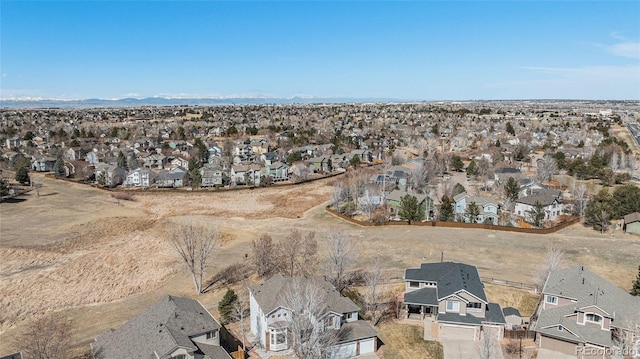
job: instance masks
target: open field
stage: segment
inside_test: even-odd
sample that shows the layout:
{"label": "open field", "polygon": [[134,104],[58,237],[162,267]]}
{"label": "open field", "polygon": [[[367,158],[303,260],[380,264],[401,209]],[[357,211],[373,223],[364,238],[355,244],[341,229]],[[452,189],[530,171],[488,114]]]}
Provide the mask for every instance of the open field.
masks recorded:
{"label": "open field", "polygon": [[[165,294],[194,296],[191,280],[167,240],[173,221],[214,226],[226,235],[226,241],[212,261],[212,273],[230,264],[242,262],[251,251],[251,241],[266,232],[276,240],[283,238],[295,227],[303,231],[315,231],[321,247],[328,230],[339,228],[349,232],[358,242],[360,253],[356,264],[364,268],[373,256],[381,255],[388,277],[401,277],[404,269],[427,261],[452,260],[477,265],[481,275],[521,282],[533,282],[532,275],[542,260],[547,246],[552,244],[566,250],[567,265],[583,264],[624,289],[628,289],[640,263],[640,238],[618,232],[603,235],[577,224],[550,236],[432,227],[393,226],[385,227],[361,227],[339,220],[323,210],[331,192],[326,180],[296,186],[228,192],[138,194],[133,201],[117,201],[104,191],[38,176],[36,180],[44,185],[38,196],[32,191],[21,202],[0,204],[0,308],[0,356],[16,348],[11,341],[23,331],[26,323],[49,312],[62,311],[74,321],[74,341],[86,349],[93,337],[108,329],[117,327]],[[214,312],[223,293],[219,291],[201,295],[197,298]],[[531,303],[524,298],[493,298],[489,289],[489,300]]]}

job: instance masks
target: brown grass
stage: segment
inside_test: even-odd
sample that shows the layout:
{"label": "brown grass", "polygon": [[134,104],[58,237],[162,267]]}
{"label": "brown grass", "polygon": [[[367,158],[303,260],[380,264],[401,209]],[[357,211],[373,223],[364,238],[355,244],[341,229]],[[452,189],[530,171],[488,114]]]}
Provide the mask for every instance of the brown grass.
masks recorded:
{"label": "brown grass", "polygon": [[379,352],[384,359],[412,359],[416,358],[429,359],[441,359],[444,357],[442,345],[438,342],[432,341],[426,341],[423,339],[424,331],[423,327],[415,325],[402,324],[389,320],[381,323],[377,328],[380,338],[384,344],[380,347]]}
{"label": "brown grass", "polygon": [[537,295],[525,290],[504,286],[500,286],[492,284],[485,284],[485,290],[487,297],[490,302],[495,302],[501,305],[502,308],[509,307],[513,307],[518,309],[522,316],[529,316],[533,313],[539,299],[539,295]]}
{"label": "brown grass", "polygon": [[[322,256],[327,230],[343,229],[357,241],[359,256],[354,266],[366,269],[374,256],[381,256],[386,277],[401,277],[405,268],[418,266],[424,262],[439,261],[442,252],[445,260],[464,262],[478,266],[480,275],[528,283],[544,256],[547,245],[553,244],[566,250],[567,265],[586,264],[593,271],[623,288],[628,289],[640,263],[640,239],[619,232],[602,235],[578,224],[551,235],[533,235],[479,230],[402,226],[364,228],[344,222],[325,212],[323,203],[330,198],[331,188],[323,180],[297,186],[226,192],[176,192],[135,194],[136,201],[117,201],[107,192],[82,185],[42,178],[33,174],[43,186],[39,197],[31,191],[21,203],[0,203],[0,309],[0,356],[14,349],[3,345],[17,335],[31,319],[49,312],[64,312],[74,320],[74,342],[85,347],[96,336],[110,328],[116,328],[164,295],[169,294],[196,297],[214,313],[225,289],[196,296],[189,276],[168,242],[167,237],[173,223],[191,223],[218,227],[225,237],[222,246],[211,262],[208,277],[233,264],[246,262],[245,254],[251,253],[250,242],[261,234],[268,233],[277,241],[285,237],[294,228],[315,232]],[[516,306],[526,315],[527,301],[517,296],[492,292],[489,287],[489,300]],[[394,328],[388,330],[389,355],[413,357],[395,344]]]}

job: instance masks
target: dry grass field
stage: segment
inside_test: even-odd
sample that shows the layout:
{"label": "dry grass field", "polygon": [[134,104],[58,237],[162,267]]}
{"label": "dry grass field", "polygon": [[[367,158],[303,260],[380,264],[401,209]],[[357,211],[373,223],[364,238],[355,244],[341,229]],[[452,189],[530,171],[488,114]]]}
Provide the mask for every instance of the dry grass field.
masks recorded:
{"label": "dry grass field", "polygon": [[[355,264],[364,269],[374,256],[381,256],[388,277],[401,277],[404,269],[427,261],[452,260],[477,265],[481,275],[522,282],[532,282],[532,275],[541,262],[547,246],[552,244],[566,250],[567,265],[582,264],[625,289],[629,287],[640,263],[640,238],[618,232],[604,235],[578,225],[551,235],[529,235],[504,232],[409,226],[361,227],[339,220],[324,211],[324,204],[329,198],[332,188],[323,180],[297,186],[227,192],[175,192],[134,194],[134,201],[115,200],[107,191],[36,176],[36,181],[43,184],[39,197],[32,191],[20,201],[0,204],[0,322],[0,356],[17,348],[13,341],[30,321],[53,312],[62,312],[74,323],[74,340],[80,348],[86,349],[93,338],[109,328],[115,328],[167,293],[194,297],[192,282],[169,243],[168,236],[172,223],[191,223],[217,227],[225,236],[225,242],[211,262],[211,275],[228,265],[245,261],[245,255],[251,253],[251,241],[263,233],[268,233],[276,240],[283,238],[295,227],[303,231],[315,231],[321,249],[327,230],[341,228],[357,240],[360,254]],[[531,300],[489,289],[489,299],[503,303],[520,303],[526,307]],[[197,296],[213,312],[223,293],[219,291]]]}

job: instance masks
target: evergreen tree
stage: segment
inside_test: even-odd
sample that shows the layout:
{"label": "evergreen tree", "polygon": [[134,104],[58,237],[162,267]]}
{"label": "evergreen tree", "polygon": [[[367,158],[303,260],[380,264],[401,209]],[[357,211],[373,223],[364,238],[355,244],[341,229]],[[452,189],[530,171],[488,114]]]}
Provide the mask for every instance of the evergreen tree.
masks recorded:
{"label": "evergreen tree", "polygon": [[514,178],[515,177],[509,177],[504,187],[504,192],[506,197],[512,201],[514,201],[518,199],[519,195],[519,186],[517,182]]}
{"label": "evergreen tree", "polygon": [[466,211],[465,209],[465,214],[467,218],[470,223],[477,223],[479,215],[480,215],[480,207],[474,202],[472,202],[467,205]]}
{"label": "evergreen tree", "polygon": [[468,176],[472,177],[477,175],[479,170],[477,165],[475,161],[473,159],[468,166],[466,170]]}
{"label": "evergreen tree", "polygon": [[462,172],[464,165],[460,156],[454,155],[451,159],[451,165],[454,171],[458,172]]}
{"label": "evergreen tree", "polygon": [[638,274],[635,280],[632,285],[632,288],[630,294],[634,296],[640,296],[640,265],[638,268]]}
{"label": "evergreen tree", "polygon": [[218,309],[221,316],[224,322],[229,322],[232,318],[233,311],[233,307],[238,298],[236,294],[232,289],[228,289],[224,296],[221,300],[218,305]]}
{"label": "evergreen tree", "polygon": [[54,164],[53,170],[55,178],[61,178],[66,177],[66,175],[64,166],[64,162],[61,156],[58,156]]}
{"label": "evergreen tree", "polygon": [[5,180],[4,179],[0,179],[0,197],[3,197],[8,195],[9,193],[9,189]]}
{"label": "evergreen tree", "polygon": [[454,211],[452,202],[446,194],[444,194],[441,198],[440,200],[441,204],[440,203],[438,219],[440,221],[453,221],[454,217]]}
{"label": "evergreen tree", "polygon": [[507,122],[506,125],[506,132],[513,136],[515,136],[515,130],[510,122]]}
{"label": "evergreen tree", "polygon": [[120,167],[126,170],[128,170],[128,167],[127,160],[123,152],[121,150],[118,155],[117,162],[118,167]]}
{"label": "evergreen tree", "polygon": [[585,224],[590,225],[595,229],[604,232],[609,226],[613,211],[612,205],[613,199],[612,195],[604,188],[589,201],[585,209]]}
{"label": "evergreen tree", "polygon": [[408,194],[401,198],[400,207],[398,214],[401,218],[406,220],[410,222],[418,220],[421,218],[421,211],[416,197],[412,195]]}
{"label": "evergreen tree", "polygon": [[454,197],[459,194],[466,192],[466,191],[465,187],[461,184],[460,183],[456,183],[456,184],[453,188],[452,192],[452,196],[454,196]]}
{"label": "evergreen tree", "polygon": [[628,214],[635,212],[640,212],[640,187],[633,184],[626,184],[615,189],[612,196],[612,209],[614,210],[613,217],[617,218],[621,218]]}
{"label": "evergreen tree", "polygon": [[23,164],[21,164],[17,169],[15,175],[15,180],[20,183],[25,184],[29,184],[30,182],[30,177],[29,177],[27,165]]}

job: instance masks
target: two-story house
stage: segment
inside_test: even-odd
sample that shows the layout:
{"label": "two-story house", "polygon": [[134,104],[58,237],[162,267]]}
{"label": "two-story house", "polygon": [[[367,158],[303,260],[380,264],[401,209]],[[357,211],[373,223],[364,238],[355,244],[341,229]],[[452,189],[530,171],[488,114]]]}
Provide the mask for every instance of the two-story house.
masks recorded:
{"label": "two-story house", "polygon": [[545,220],[555,221],[564,211],[564,207],[560,191],[540,189],[525,197],[521,197],[516,200],[514,210],[517,215],[521,216],[527,220],[531,220],[531,214],[537,203],[541,204],[545,213]]}
{"label": "two-story house", "polygon": [[[482,223],[489,222],[494,225],[498,223],[498,205],[496,201],[488,197],[476,196],[472,196],[465,192],[464,192],[454,196],[454,213],[456,217],[466,222],[475,223]],[[475,203],[479,210],[477,218],[474,219],[470,218],[467,212],[467,208],[471,203]]]}
{"label": "two-story house", "polygon": [[205,307],[197,300],[167,295],[156,302],[140,314],[117,329],[112,329],[98,336],[91,345],[93,356],[97,359],[149,358],[200,359],[231,359],[228,353],[220,346],[220,325]]}
{"label": "two-story house", "polygon": [[128,173],[125,183],[126,186],[139,187],[144,188],[148,188],[155,183],[155,178],[156,180],[157,175],[149,169],[145,168],[136,168]]}
{"label": "two-story house", "polygon": [[327,352],[335,353],[341,358],[347,358],[368,353],[374,353],[377,348],[377,333],[369,323],[358,318],[358,306],[348,298],[344,297],[327,281],[320,277],[300,277],[294,278],[278,274],[260,284],[254,285],[249,288],[250,305],[250,325],[252,334],[257,338],[261,348],[267,352],[274,352],[283,351],[291,348],[290,338],[292,322],[294,313],[287,306],[286,293],[296,281],[313,281],[313,285],[319,286],[325,296],[327,310],[316,321],[325,324],[324,330],[335,330],[337,340],[331,348],[326,348]]}
{"label": "two-story house", "polygon": [[438,323],[440,336],[479,340],[482,329],[498,329],[501,338],[506,323],[500,305],[496,303],[489,303],[476,267],[471,265],[453,262],[442,262],[438,263],[424,263],[418,268],[409,268],[405,270],[405,292],[403,296],[403,306],[404,314],[407,319],[413,319],[422,320],[428,317]]}
{"label": "two-story house", "polygon": [[628,342],[633,331],[640,332],[640,297],[633,296],[582,266],[568,268],[552,271],[548,277],[543,288],[537,319],[533,327],[537,334],[536,342],[539,349],[539,358],[556,358],[562,353],[579,359],[596,357],[601,358],[608,358],[608,353],[612,353],[611,348],[620,347],[621,342]]}

